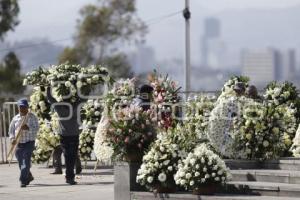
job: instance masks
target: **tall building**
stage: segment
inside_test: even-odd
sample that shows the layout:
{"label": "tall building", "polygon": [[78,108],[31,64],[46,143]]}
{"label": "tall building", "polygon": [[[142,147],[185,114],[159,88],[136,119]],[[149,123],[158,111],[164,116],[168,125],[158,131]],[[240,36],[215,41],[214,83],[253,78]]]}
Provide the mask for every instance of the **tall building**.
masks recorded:
{"label": "tall building", "polygon": [[252,83],[260,87],[264,87],[268,83],[275,80],[279,81],[288,80],[292,77],[295,71],[296,60],[295,59],[295,50],[284,51],[280,51],[275,49],[269,48],[270,49],[256,50],[243,50],[241,58],[241,64],[243,72],[242,74],[251,78]]}
{"label": "tall building", "polygon": [[155,52],[153,48],[149,46],[147,46],[143,44],[138,44],[135,50],[128,55],[129,60],[132,66],[133,71],[138,74],[147,72],[151,71],[156,67],[155,65],[156,61],[155,56]]}
{"label": "tall building", "polygon": [[280,78],[282,80],[291,80],[295,78],[297,65],[296,52],[296,50],[294,49],[290,49],[286,51],[283,51],[281,54],[281,63],[282,67],[281,74],[282,74]]}
{"label": "tall building", "polygon": [[225,44],[221,38],[221,24],[219,20],[215,18],[206,18],[204,22],[204,33],[201,40],[201,64],[202,66],[209,67],[213,69],[220,69],[224,65],[225,53],[226,49]]}

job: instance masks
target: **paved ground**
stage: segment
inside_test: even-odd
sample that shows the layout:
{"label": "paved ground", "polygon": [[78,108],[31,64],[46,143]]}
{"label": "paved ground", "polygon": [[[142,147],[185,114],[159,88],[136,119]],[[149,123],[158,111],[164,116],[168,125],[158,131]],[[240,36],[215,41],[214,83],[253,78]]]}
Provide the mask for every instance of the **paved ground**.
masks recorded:
{"label": "paved ground", "polygon": [[0,200],[17,200],[21,199],[28,200],[70,200],[68,199],[77,200],[112,200],[114,199],[113,194],[113,169],[98,169],[95,174],[93,169],[85,169],[82,174],[75,178],[79,185],[72,186],[65,184],[63,175],[50,175],[51,169],[37,165],[33,166],[31,170],[35,179],[30,185],[25,188],[21,188],[18,180],[19,174],[19,170],[16,163],[9,166],[5,164],[0,164]]}

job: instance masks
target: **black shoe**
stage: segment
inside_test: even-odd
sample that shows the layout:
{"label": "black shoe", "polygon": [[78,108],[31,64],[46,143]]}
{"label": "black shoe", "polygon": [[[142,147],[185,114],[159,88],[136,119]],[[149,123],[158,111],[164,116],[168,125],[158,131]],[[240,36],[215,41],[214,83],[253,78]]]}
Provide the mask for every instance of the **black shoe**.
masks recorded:
{"label": "black shoe", "polygon": [[25,183],[21,183],[20,187],[23,188],[27,186]]}
{"label": "black shoe", "polygon": [[82,170],[81,166],[80,168],[76,168],[76,172],[77,176],[79,174],[81,174]]}
{"label": "black shoe", "polygon": [[29,179],[26,184],[27,185],[31,184],[29,183],[31,182],[35,179],[34,178],[31,174],[29,178]]}
{"label": "black shoe", "polygon": [[58,170],[56,170],[53,172],[49,174],[55,174],[53,175],[58,174],[62,174],[62,171]]}
{"label": "black shoe", "polygon": [[71,185],[76,185],[78,183],[76,181],[72,180],[66,180],[66,184],[67,183]]}

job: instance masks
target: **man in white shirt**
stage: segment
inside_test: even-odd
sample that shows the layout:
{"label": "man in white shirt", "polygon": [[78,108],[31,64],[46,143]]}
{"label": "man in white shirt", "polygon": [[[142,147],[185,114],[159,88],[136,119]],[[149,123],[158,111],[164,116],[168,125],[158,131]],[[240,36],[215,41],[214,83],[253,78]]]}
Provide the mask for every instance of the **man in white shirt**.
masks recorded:
{"label": "man in white shirt", "polygon": [[[28,108],[29,108],[28,102],[25,98],[18,101],[19,113],[18,115],[14,116],[10,124],[9,131],[9,136],[12,144],[15,145],[17,141],[16,142],[16,137],[17,131],[21,125],[22,125],[20,134],[21,136],[18,144],[17,145],[16,153],[16,157],[18,161],[21,174],[19,179],[21,183],[21,187],[25,187],[34,179],[30,171],[32,153],[34,149],[35,141],[39,127],[39,123],[37,118],[34,114],[29,112]],[[26,115],[27,117],[23,125],[21,123]]]}

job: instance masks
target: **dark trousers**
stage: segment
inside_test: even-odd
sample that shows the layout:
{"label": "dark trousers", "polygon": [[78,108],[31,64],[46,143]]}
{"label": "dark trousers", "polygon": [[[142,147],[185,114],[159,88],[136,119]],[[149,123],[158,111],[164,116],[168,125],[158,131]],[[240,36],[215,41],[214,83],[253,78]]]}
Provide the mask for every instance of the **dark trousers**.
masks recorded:
{"label": "dark trousers", "polygon": [[[60,144],[59,146],[58,146],[54,149],[53,156],[53,166],[55,170],[55,171],[60,172],[62,171],[62,162],[61,157],[63,152]],[[76,170],[81,170],[82,167],[81,164],[80,158],[78,152],[77,154],[75,164]]]}
{"label": "dark trousers", "polygon": [[30,171],[31,163],[31,159],[34,148],[35,143],[34,141],[30,141],[32,142],[22,143],[18,144],[16,151],[16,157],[18,161],[19,167],[21,172],[20,177],[19,179],[22,184],[27,184],[29,180],[32,175]]}
{"label": "dark trousers", "polygon": [[72,180],[75,178],[74,167],[78,153],[79,137],[80,136],[71,136],[65,137],[67,136],[62,136],[61,139],[61,147],[65,158],[66,172],[66,179],[68,180]]}

